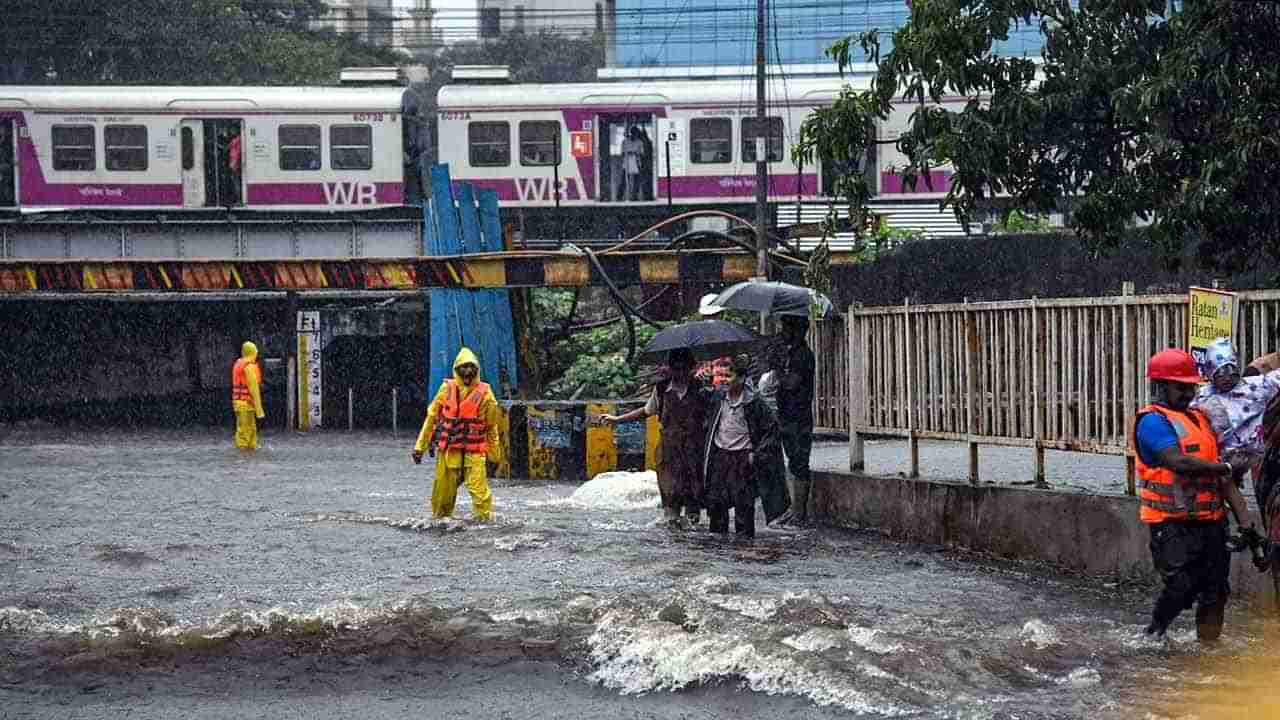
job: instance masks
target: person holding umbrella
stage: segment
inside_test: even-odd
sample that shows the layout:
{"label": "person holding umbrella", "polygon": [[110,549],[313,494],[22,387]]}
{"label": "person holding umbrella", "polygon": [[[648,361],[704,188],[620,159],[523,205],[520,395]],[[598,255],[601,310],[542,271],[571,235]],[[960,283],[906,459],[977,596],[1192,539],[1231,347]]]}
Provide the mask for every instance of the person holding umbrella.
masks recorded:
{"label": "person holding umbrella", "polygon": [[778,281],[762,282],[751,281],[736,284],[724,290],[712,301],[715,305],[727,308],[755,311],[767,316],[778,315],[782,322],[781,346],[776,359],[771,365],[779,381],[777,393],[777,412],[783,449],[793,481],[790,508],[776,521],[781,524],[802,524],[807,522],[807,505],[811,485],[809,463],[813,437],[813,410],[816,364],[814,355],[806,341],[810,313],[815,312],[822,318],[832,311],[831,300],[811,289]]}
{"label": "person holding umbrella", "polygon": [[782,346],[778,356],[782,365],[779,370],[780,386],[777,396],[778,415],[782,445],[793,482],[790,507],[778,520],[778,524],[804,524],[808,521],[807,511],[811,482],[809,464],[813,438],[813,407],[816,366],[815,356],[806,341],[809,318],[785,314],[782,318]]}
{"label": "person holding umbrella", "polygon": [[710,391],[693,375],[694,357],[690,349],[678,348],[667,353],[668,378],[656,384],[645,405],[620,415],[602,414],[601,421],[611,424],[634,421],[647,416],[658,416],[662,427],[662,436],[657,470],[659,490],[665,518],[672,526],[679,526],[682,508],[690,524],[696,524],[700,518],[704,484],[703,466],[707,419],[711,409]]}

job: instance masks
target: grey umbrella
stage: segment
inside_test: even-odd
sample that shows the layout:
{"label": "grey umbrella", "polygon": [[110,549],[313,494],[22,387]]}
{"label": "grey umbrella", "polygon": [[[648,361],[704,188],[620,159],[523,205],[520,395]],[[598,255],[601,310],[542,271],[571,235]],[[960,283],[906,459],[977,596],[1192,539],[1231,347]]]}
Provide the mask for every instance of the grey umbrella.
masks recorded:
{"label": "grey umbrella", "polygon": [[696,360],[709,360],[749,350],[763,339],[752,330],[735,323],[717,320],[701,320],[667,327],[657,333],[640,354],[640,359],[651,362],[665,362],[668,352],[678,349],[689,349]]}
{"label": "grey umbrella", "polygon": [[765,282],[753,282],[749,281],[736,284],[722,291],[712,302],[716,305],[728,308],[752,311],[768,315],[808,316],[810,304],[817,305],[819,317],[824,317],[831,312],[832,304],[828,298],[808,288],[777,281]]}

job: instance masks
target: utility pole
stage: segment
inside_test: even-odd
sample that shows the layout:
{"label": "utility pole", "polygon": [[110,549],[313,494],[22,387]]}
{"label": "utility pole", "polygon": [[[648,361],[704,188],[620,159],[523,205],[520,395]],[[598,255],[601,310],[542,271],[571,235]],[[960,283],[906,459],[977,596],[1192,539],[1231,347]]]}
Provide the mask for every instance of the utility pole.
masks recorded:
{"label": "utility pole", "polygon": [[766,229],[768,208],[767,163],[766,77],[766,0],[756,0],[756,98],[757,138],[754,142],[756,153],[756,211],[755,215],[757,256],[756,275],[767,278],[768,272],[768,238]]}

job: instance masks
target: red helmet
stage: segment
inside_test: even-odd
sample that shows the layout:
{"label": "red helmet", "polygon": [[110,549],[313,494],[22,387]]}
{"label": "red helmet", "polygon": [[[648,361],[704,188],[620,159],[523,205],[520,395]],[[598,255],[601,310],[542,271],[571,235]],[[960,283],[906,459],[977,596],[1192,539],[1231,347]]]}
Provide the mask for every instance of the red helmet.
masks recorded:
{"label": "red helmet", "polygon": [[1147,375],[1148,379],[1176,382],[1190,384],[1196,384],[1201,382],[1201,377],[1194,359],[1190,353],[1180,349],[1168,349],[1159,352],[1152,356],[1148,362]]}

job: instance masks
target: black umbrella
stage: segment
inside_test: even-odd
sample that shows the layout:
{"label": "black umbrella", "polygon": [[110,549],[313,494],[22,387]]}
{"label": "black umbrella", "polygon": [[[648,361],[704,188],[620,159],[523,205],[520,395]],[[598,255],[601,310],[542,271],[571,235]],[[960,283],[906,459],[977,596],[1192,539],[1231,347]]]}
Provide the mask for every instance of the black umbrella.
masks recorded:
{"label": "black umbrella", "polygon": [[833,309],[829,299],[811,289],[777,281],[767,282],[753,282],[749,281],[736,284],[722,291],[711,303],[722,307],[752,311],[768,315],[808,316],[811,303],[817,305],[820,317],[825,317]]}
{"label": "black umbrella", "polygon": [[689,349],[696,360],[709,360],[746,351],[763,339],[758,334],[747,328],[731,322],[716,320],[701,320],[672,326],[659,331],[641,352],[640,359],[651,362],[665,362],[668,352],[678,349]]}

